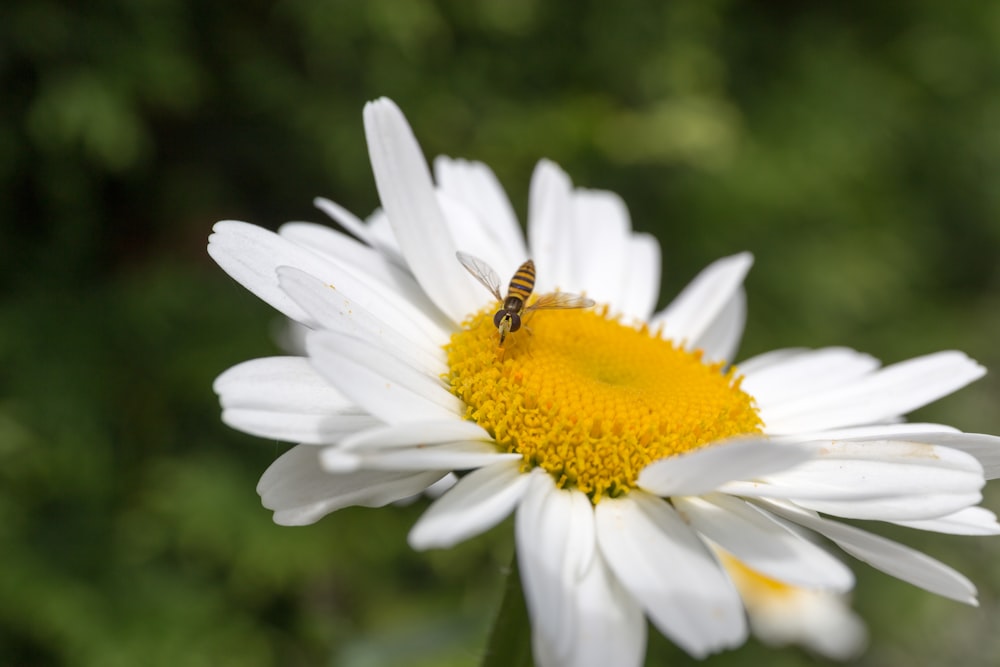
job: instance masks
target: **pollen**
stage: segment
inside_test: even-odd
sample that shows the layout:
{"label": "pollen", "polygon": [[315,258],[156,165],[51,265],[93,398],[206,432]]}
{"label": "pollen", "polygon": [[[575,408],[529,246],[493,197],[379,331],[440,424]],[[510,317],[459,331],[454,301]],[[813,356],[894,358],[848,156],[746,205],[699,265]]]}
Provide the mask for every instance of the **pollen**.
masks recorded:
{"label": "pollen", "polygon": [[676,342],[663,339],[645,327],[638,329],[620,323],[603,309],[535,311],[519,333],[508,336],[503,350],[498,350],[498,333],[492,325],[493,309],[475,313],[445,346],[450,370],[445,378],[452,392],[466,403],[466,418],[479,424],[492,435],[501,451],[521,454],[524,472],[538,466],[547,471],[561,488],[574,488],[586,493],[595,504],[604,496],[618,496],[635,487],[637,475],[648,463],[706,446],[732,436],[761,433],[763,425],[752,397],[740,389],[740,375],[720,363],[704,363],[701,351],[686,351]]}

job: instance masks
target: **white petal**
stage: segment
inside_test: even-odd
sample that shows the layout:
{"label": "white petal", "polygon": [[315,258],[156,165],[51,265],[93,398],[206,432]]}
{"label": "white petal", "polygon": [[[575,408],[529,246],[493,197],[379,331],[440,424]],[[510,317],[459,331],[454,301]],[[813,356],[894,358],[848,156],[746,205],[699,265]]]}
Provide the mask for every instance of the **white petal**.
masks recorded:
{"label": "white petal", "polygon": [[[789,401],[857,381],[879,368],[880,362],[875,358],[848,348],[832,347],[816,350],[788,350],[780,351],[770,358],[758,357],[737,367],[744,376],[741,388],[755,398],[763,417],[768,417],[771,410],[779,410]],[[773,418],[764,420],[770,433]]]}
{"label": "white petal", "polygon": [[407,497],[393,502],[393,506],[400,507],[407,507],[425,498],[434,499],[438,497],[452,487],[457,482],[458,476],[453,472],[449,472],[436,482],[419,493]]}
{"label": "white petal", "polygon": [[628,257],[626,279],[621,293],[612,301],[626,318],[631,317],[645,322],[649,319],[658,301],[661,278],[661,254],[659,242],[650,234],[641,233],[632,235],[628,244]]}
{"label": "white petal", "polygon": [[[374,239],[372,245],[384,253],[394,261],[398,258],[400,266],[409,272],[410,270],[402,254],[388,217],[382,208],[377,208],[366,220],[370,237]],[[395,255],[386,252],[385,248],[391,248],[395,250]]]}
{"label": "white petal", "polygon": [[960,450],[976,458],[983,467],[986,480],[1000,478],[1000,438],[996,435],[937,431],[931,432],[914,433],[905,439],[939,445]]}
{"label": "white petal", "polygon": [[397,472],[365,471],[343,475],[336,475],[325,472],[319,465],[320,448],[301,445],[293,448],[273,462],[261,478],[256,489],[265,507],[274,511],[274,522],[283,525],[307,525],[340,508],[355,505],[370,507],[379,507],[422,491],[444,476],[445,472]]}
{"label": "white petal", "polygon": [[598,544],[612,571],[623,585],[639,602],[657,628],[692,656],[702,658],[716,651],[737,646],[746,639],[747,629],[741,601],[733,585],[706,547],[665,501],[635,490],[623,498],[601,500],[595,511]]}
{"label": "white petal", "polygon": [[380,423],[377,419],[359,410],[353,413],[345,412],[326,415],[289,412],[279,412],[263,409],[226,408],[222,414],[222,421],[230,427],[258,437],[293,443],[318,445],[333,444],[343,438],[372,427]]}
{"label": "white petal", "polygon": [[903,441],[824,442],[817,458],[790,470],[763,477],[760,485],[727,484],[724,491],[734,494],[794,499],[799,505],[825,513],[852,518],[890,520],[913,520],[939,517],[978,503],[983,482],[981,466],[972,456],[950,448]]}
{"label": "white petal", "polygon": [[227,425],[257,436],[299,443],[328,444],[347,434],[373,425],[378,422],[320,377],[304,357],[270,357],[244,362],[227,370],[216,379],[213,388],[219,395],[223,410],[222,419]]}
{"label": "white petal", "polygon": [[588,570],[595,555],[593,508],[589,500],[582,492],[557,490],[549,475],[536,468],[529,476],[529,481],[515,518],[515,530],[518,560],[526,602],[533,628],[533,643],[537,663],[545,665],[564,664],[577,639],[579,616],[575,607],[578,583]]}
{"label": "white petal", "polygon": [[826,536],[851,555],[890,575],[936,594],[977,607],[975,586],[963,575],[937,560],[903,545],[852,526],[821,518],[813,513],[787,504],[770,501],[758,501],[769,510],[792,521]]}
{"label": "white petal", "polygon": [[732,440],[697,449],[688,453],[659,460],[645,467],[638,476],[637,482],[640,487],[654,494],[666,497],[676,495],[697,495],[713,491],[731,480],[745,480],[786,469],[806,461],[814,455],[814,448],[806,445],[776,444],[764,439],[746,438]]}
{"label": "white petal", "polygon": [[974,505],[982,501],[982,495],[976,491],[968,493],[934,494],[858,500],[815,500],[807,499],[797,500],[797,504],[822,513],[844,518],[895,521],[935,519]]}
{"label": "white petal", "polygon": [[513,511],[523,494],[528,482],[528,476],[520,472],[520,464],[516,461],[504,461],[477,469],[462,477],[454,486],[427,509],[410,531],[408,540],[411,547],[418,550],[433,548],[447,548],[488,530],[500,522]]}
{"label": "white petal", "polygon": [[458,476],[454,473],[448,473],[443,477],[425,490],[422,494],[429,498],[434,499],[438,498],[454,486],[458,481]]}
{"label": "white petal", "polygon": [[[278,271],[280,285],[310,316],[322,328],[337,331],[368,341],[386,352],[403,360],[428,375],[442,375],[448,370],[446,356],[441,345],[430,342],[427,337],[414,335],[413,320],[405,319],[401,313],[392,313],[393,319],[388,321],[378,318],[358,302],[347,297],[342,289],[324,283],[310,275],[289,267],[280,267]],[[390,311],[382,311],[385,316]]]}
{"label": "white petal", "polygon": [[926,531],[962,535],[995,535],[1000,534],[1000,526],[994,513],[982,507],[968,507],[955,513],[933,519],[917,521],[894,521],[897,525]]}
{"label": "white petal", "polygon": [[572,238],[571,224],[573,212],[571,180],[556,164],[543,159],[537,165],[532,176],[530,188],[528,234],[531,254],[539,268],[536,290],[541,293],[551,291],[560,286],[569,291],[573,291],[572,254],[573,248],[566,240]]}
{"label": "white petal", "polygon": [[737,366],[742,373],[748,375],[754,375],[776,364],[780,364],[793,358],[812,351],[805,348],[783,348],[769,351],[755,356],[738,363]]}
{"label": "white petal", "polygon": [[986,370],[962,353],[955,351],[945,351],[913,359],[889,366],[856,381],[819,393],[805,393],[797,399],[791,399],[779,405],[771,405],[760,412],[769,433],[791,433],[879,422],[896,418],[953,392],[982,376]]}
{"label": "white petal", "polygon": [[[481,220],[476,212],[464,203],[439,192],[438,201],[449,228],[449,232],[458,250],[482,259],[502,276],[504,280],[508,279],[527,258],[526,254],[518,256],[508,254],[500,244],[495,232]],[[494,298],[476,282],[476,287],[479,297],[479,305],[494,302]],[[465,278],[472,281],[471,277],[466,273]],[[458,260],[453,257],[452,261],[457,264]]]}
{"label": "white petal", "polygon": [[[772,436],[772,440],[793,442],[839,440],[910,440],[935,444],[944,444],[932,441],[940,434],[959,433],[958,429],[946,425],[927,423],[904,422],[900,423],[868,425],[818,431],[811,433],[800,433],[784,436]],[[923,440],[924,436],[933,440]]]}
{"label": "white petal", "polygon": [[[361,271],[354,273],[344,266],[331,263],[322,274],[311,274],[320,282],[339,294],[339,298],[348,304],[352,313],[354,304],[359,307],[359,311],[368,314],[385,325],[404,332],[413,337],[426,348],[436,348],[446,343],[453,329],[443,328],[431,313],[427,313],[394,288],[381,284]],[[277,275],[290,276],[303,273],[284,267],[277,269]]]}
{"label": "white petal", "polygon": [[482,301],[481,295],[470,281],[459,279],[464,270],[455,259],[456,249],[439,206],[429,171],[420,148],[403,114],[392,101],[384,98],[366,104],[364,111],[365,130],[374,175],[381,202],[408,266],[424,290],[444,313],[456,324],[478,308]]}
{"label": "white petal", "polygon": [[308,222],[288,222],[281,225],[277,232],[279,236],[315,253],[329,258],[338,263],[354,269],[360,268],[372,279],[388,285],[394,285],[407,282],[416,287],[412,277],[403,268],[394,264],[379,251],[345,234],[324,225]]}
{"label": "white petal", "polygon": [[451,330],[447,318],[436,308],[410,273],[383,252],[374,249],[340,232],[320,224],[301,222],[290,222],[282,225],[278,231],[279,235],[311,251],[329,258],[336,264],[345,267],[352,275],[361,277],[367,282],[377,282],[380,288],[401,296],[432,320],[440,330]]}
{"label": "white petal", "polygon": [[276,410],[295,410],[302,413],[329,414],[356,405],[317,374],[305,357],[280,356],[254,359],[233,366],[218,376],[213,384],[213,389],[219,396],[223,407],[258,408]]}
{"label": "white petal", "polygon": [[732,361],[743,335],[747,311],[745,291],[741,286],[732,296],[727,304],[721,309],[720,314],[711,325],[698,340],[696,347],[704,351],[704,362]]}
{"label": "white petal", "polygon": [[307,337],[307,347],[311,360],[321,375],[370,413],[387,423],[396,423],[430,421],[443,421],[464,415],[464,404],[444,387],[440,379],[426,375],[365,341],[332,331],[317,331]]}
{"label": "white petal", "polygon": [[674,497],[672,502],[676,510],[696,531],[714,542],[751,568],[771,578],[791,585],[845,592],[853,588],[854,578],[850,569],[823,549],[803,538],[755,507],[741,500],[719,494],[712,494],[705,497]]}
{"label": "white petal", "polygon": [[651,329],[662,325],[661,337],[684,343],[686,349],[697,349],[702,336],[708,332],[719,317],[725,317],[725,307],[731,303],[732,296],[742,285],[743,281],[753,262],[751,253],[742,253],[717,260],[700,272],[663,311],[653,316],[650,322]]}
{"label": "white petal", "polygon": [[592,190],[577,190],[572,194],[573,216],[572,236],[564,241],[575,249],[571,256],[572,264],[572,283],[556,285],[562,289],[574,292],[582,292],[599,303],[606,303],[618,306],[616,300],[623,290],[629,266],[629,241],[631,225],[627,208],[619,196],[611,192]]}
{"label": "white petal", "polygon": [[307,325],[313,324],[307,314],[279,287],[275,268],[283,265],[292,266],[321,277],[329,268],[329,262],[315,254],[261,227],[238,221],[220,221],[213,226],[213,232],[209,238],[208,253],[228,274],[257,296],[288,317]]}
{"label": "white petal", "polygon": [[591,565],[576,584],[576,600],[570,611],[576,614],[577,639],[572,645],[570,654],[563,660],[549,663],[539,660],[539,667],[544,667],[548,664],[578,667],[640,667],[643,663],[646,645],[646,624],[642,609],[614,577],[603,558],[599,556],[591,560]]}
{"label": "white petal", "polygon": [[528,256],[524,241],[524,236],[507,194],[490,168],[482,163],[450,158],[440,156],[434,160],[434,172],[439,188],[448,195],[475,209],[495,235],[504,253],[515,261],[523,261]]}
{"label": "white petal", "polygon": [[405,266],[405,262],[391,233],[388,236],[378,233],[378,226],[366,223],[343,207],[328,199],[318,197],[313,200],[315,206],[343,227],[351,234],[369,246],[376,249],[395,264],[400,267]]}
{"label": "white petal", "polygon": [[423,421],[418,424],[403,423],[382,425],[356,434],[349,438],[345,438],[339,445],[342,450],[374,451],[406,446],[436,444],[464,440],[480,440],[486,442],[493,442],[493,438],[481,427],[472,422],[454,418],[438,422]]}
{"label": "white petal", "polygon": [[338,447],[324,448],[319,461],[325,470],[335,473],[346,473],[359,470],[469,470],[496,463],[503,460],[521,460],[520,454],[497,452],[495,448],[483,442],[456,442],[400,448],[370,452],[345,451]]}
{"label": "white petal", "polygon": [[318,325],[279,285],[278,267],[291,267],[307,273],[324,283],[342,291],[347,298],[358,303],[384,322],[406,322],[412,332],[434,345],[444,344],[451,332],[451,328],[442,328],[439,313],[429,314],[413,303],[396,287],[383,285],[364,272],[352,273],[348,267],[327,259],[269,231],[244,223],[230,221],[217,223],[210,238],[209,252],[224,269],[270,304],[293,319],[314,328]]}

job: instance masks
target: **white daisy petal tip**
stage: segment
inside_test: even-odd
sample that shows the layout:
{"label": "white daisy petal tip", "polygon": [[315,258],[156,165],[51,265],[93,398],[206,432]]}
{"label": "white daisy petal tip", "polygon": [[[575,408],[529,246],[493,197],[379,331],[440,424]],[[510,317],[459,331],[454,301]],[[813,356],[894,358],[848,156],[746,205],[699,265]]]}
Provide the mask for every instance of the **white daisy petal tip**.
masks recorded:
{"label": "white daisy petal tip", "polygon": [[384,212],[408,267],[427,295],[453,322],[458,323],[482,304],[481,295],[472,283],[461,275],[465,272],[454,259],[455,240],[439,202],[431,174],[418,142],[404,115],[396,104],[386,97],[367,103],[364,109],[364,125],[374,177]]}
{"label": "white daisy petal tip", "polygon": [[661,337],[684,343],[685,348],[691,350],[707,346],[710,354],[730,348],[736,344],[729,340],[736,335],[735,328],[742,332],[742,314],[731,312],[741,307],[739,295],[745,278],[753,262],[753,255],[747,251],[717,260],[701,271],[677,296],[664,310],[654,315],[650,320],[651,329],[658,330]]}
{"label": "white daisy petal tip", "polygon": [[284,525],[305,525],[310,524],[339,509],[354,505],[370,507],[381,507],[425,490],[445,475],[439,471],[405,471],[361,470],[346,474],[330,473],[320,464],[321,448],[309,445],[299,445],[290,449],[272,463],[261,477],[256,489],[264,507],[273,511],[275,522]]}

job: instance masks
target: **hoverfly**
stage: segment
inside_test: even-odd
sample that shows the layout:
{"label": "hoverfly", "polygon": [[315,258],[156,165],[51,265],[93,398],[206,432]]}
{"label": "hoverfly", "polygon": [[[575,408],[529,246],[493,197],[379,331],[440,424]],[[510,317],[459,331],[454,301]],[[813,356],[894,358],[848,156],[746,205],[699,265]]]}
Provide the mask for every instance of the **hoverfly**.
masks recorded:
{"label": "hoverfly", "polygon": [[577,294],[558,292],[548,293],[541,296],[531,305],[525,306],[534,289],[535,279],[535,263],[530,259],[521,264],[509,283],[506,299],[500,293],[500,278],[494,269],[484,261],[472,255],[460,251],[455,254],[460,262],[481,284],[485,286],[501,305],[494,317],[494,324],[498,329],[501,350],[507,334],[520,330],[522,317],[526,312],[545,309],[587,308],[595,305],[595,301]]}

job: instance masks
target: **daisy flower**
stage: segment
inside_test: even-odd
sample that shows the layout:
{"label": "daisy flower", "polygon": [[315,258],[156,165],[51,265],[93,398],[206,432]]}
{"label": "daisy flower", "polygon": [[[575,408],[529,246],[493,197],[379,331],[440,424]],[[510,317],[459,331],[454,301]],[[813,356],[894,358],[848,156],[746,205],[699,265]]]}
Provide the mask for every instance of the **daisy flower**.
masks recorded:
{"label": "daisy flower", "polygon": [[[208,252],[231,276],[305,329],[305,355],[254,359],[225,371],[215,383],[226,423],[250,434],[297,443],[266,470],[257,489],[279,525],[307,525],[346,505],[382,506],[431,489],[444,490],[413,527],[408,540],[415,549],[449,547],[495,526],[513,512],[517,557],[531,623],[534,658],[539,665],[640,665],[645,653],[646,621],[695,658],[740,645],[749,634],[747,615],[775,641],[807,641],[805,633],[772,631],[790,618],[769,614],[740,576],[740,567],[783,586],[839,597],[854,586],[853,572],[827,549],[831,545],[895,577],[960,602],[976,604],[976,588],[957,571],[917,551],[837,519],[879,520],[928,531],[980,535],[1000,533],[994,514],[978,506],[982,486],[998,471],[998,439],[941,425],[903,423],[902,416],[983,376],[984,369],[961,352],[945,351],[884,367],[875,358],[846,348],[784,349],[732,364],[747,312],[742,283],[753,259],[744,252],[708,265],[664,310],[657,312],[660,254],[654,238],[632,232],[626,206],[612,193],[575,189],[561,169],[543,160],[532,176],[526,244],[508,198],[487,166],[439,157],[431,173],[403,114],[385,98],[365,106],[364,123],[381,209],[364,221],[326,199],[316,204],[353,236],[311,223],[288,223],[276,234],[240,221],[217,223]],[[585,294],[598,307],[532,311],[499,353],[495,298],[455,259],[458,252],[476,257],[506,279],[530,256],[537,266],[536,295],[559,290]],[[818,610],[799,624],[830,624],[838,616]]]}

